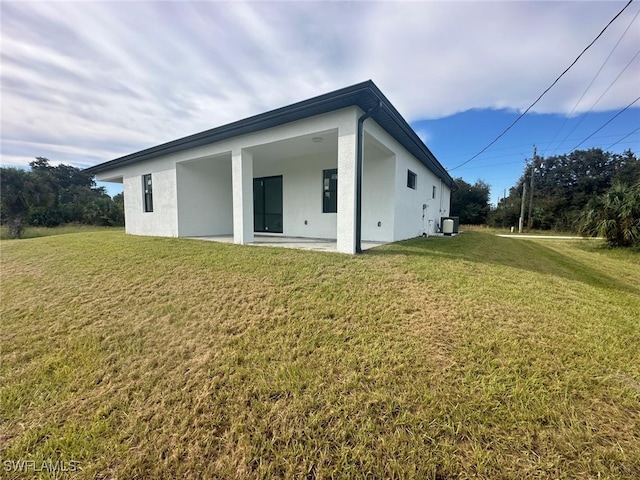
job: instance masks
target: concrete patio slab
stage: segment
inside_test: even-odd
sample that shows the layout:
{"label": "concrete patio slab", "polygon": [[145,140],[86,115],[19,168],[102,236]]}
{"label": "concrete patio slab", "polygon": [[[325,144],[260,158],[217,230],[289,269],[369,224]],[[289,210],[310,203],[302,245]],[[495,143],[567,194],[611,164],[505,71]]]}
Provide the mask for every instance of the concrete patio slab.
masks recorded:
{"label": "concrete patio slab", "polygon": [[[295,237],[291,237],[264,235],[255,235],[253,243],[247,245],[289,248],[318,251],[337,252],[337,243],[335,239],[322,239]],[[219,236],[193,237],[186,238],[224,243],[233,243],[233,235],[221,235]],[[382,242],[366,242],[362,241],[362,250],[365,250],[386,244]]]}

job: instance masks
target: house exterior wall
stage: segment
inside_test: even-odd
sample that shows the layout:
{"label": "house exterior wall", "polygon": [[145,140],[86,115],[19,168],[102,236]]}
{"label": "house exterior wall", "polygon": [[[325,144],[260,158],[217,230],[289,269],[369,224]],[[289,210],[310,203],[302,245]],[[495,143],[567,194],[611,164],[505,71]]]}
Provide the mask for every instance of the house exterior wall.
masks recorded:
{"label": "house exterior wall", "polygon": [[282,175],[283,179],[283,236],[336,239],[337,234],[337,213],[323,213],[322,209],[323,189],[323,170],[337,168],[337,160],[335,155],[313,155],[288,158],[266,163],[255,162],[254,167],[254,178]]}
{"label": "house exterior wall", "polygon": [[[433,219],[438,215],[434,215],[434,202],[431,197],[433,184],[437,181],[438,187],[440,182],[426,167],[409,156],[400,153],[396,167],[396,179],[395,186],[396,192],[395,215],[396,219],[395,228],[395,239],[399,240],[411,238],[422,235],[429,226],[429,219]],[[407,177],[408,169],[417,174],[416,189],[408,188],[407,183]],[[426,211],[422,205],[427,205]]]}
{"label": "house exterior wall", "polygon": [[232,194],[233,204],[232,208],[233,218],[233,232],[234,242],[239,244],[252,243],[254,239],[253,196],[253,156],[251,152],[243,148],[236,148],[232,150]]}
{"label": "house exterior wall", "polygon": [[356,153],[357,147],[356,140],[357,120],[362,111],[357,108],[352,108],[345,116],[338,128],[338,150],[337,161],[338,175],[337,196],[338,200],[337,207],[337,251],[345,253],[356,253]]}
{"label": "house exterior wall", "polygon": [[395,155],[384,152],[374,146],[365,138],[363,167],[361,236],[363,241],[390,242],[394,241],[394,235],[395,167]]}
{"label": "house exterior wall", "polygon": [[[393,209],[393,233],[391,241],[397,241],[423,235],[432,225],[428,234],[435,233],[434,227],[439,224],[440,217],[448,215],[449,209],[450,189],[433,173],[376,123],[367,121],[365,125],[365,130],[389,151],[395,153],[395,162],[394,181],[385,184],[383,188],[388,189],[393,188],[393,200],[391,204]],[[408,169],[417,174],[416,189],[408,188],[407,183],[407,173]],[[432,198],[433,186],[436,186],[436,199]],[[428,206],[424,211],[423,220],[423,205]],[[363,220],[363,239],[364,237],[364,218]]]}
{"label": "house exterior wall", "polygon": [[[441,217],[446,217],[450,215],[451,196],[451,192],[450,188],[448,188],[443,183],[441,199],[441,207],[440,209],[441,213]],[[440,217],[437,220],[438,224],[440,221]]]}
{"label": "house exterior wall", "polygon": [[[445,185],[433,173],[420,163],[409,158],[405,158],[397,164],[396,199],[396,240],[411,238],[425,233],[429,235],[434,234],[442,216],[447,216],[449,211],[450,188]],[[414,190],[407,187],[407,172],[408,168],[417,174],[417,188]],[[435,186],[435,198],[433,198],[433,190]],[[426,210],[422,206],[426,204]]]}
{"label": "house exterior wall", "polygon": [[[123,183],[125,210],[125,231],[130,234],[178,237],[177,210],[176,177],[175,167],[166,161],[147,161],[125,167],[117,174],[123,178]],[[152,173],[153,201],[153,212],[144,212],[143,204],[144,192],[143,194],[142,175]],[[97,180],[101,180],[99,174]]]}
{"label": "house exterior wall", "polygon": [[178,214],[178,236],[194,236],[229,235],[233,234],[231,158],[227,155],[206,160],[178,163],[176,167]]}

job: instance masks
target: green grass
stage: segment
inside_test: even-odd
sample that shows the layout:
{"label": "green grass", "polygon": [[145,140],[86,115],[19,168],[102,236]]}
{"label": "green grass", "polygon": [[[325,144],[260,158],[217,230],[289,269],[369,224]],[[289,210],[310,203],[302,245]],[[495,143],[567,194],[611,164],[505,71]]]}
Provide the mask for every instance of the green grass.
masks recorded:
{"label": "green grass", "polygon": [[[221,244],[191,240],[126,236],[120,231],[108,230],[1,242],[1,345],[0,444],[2,460],[80,461],[80,469],[69,478],[384,478],[389,479],[640,478],[640,257],[637,252],[607,249],[593,241],[522,241],[474,231],[451,238],[417,239],[374,249],[361,256]],[[15,477],[33,478],[30,471]]]}
{"label": "green grass", "polygon": [[[60,235],[76,233],[91,232],[109,230],[115,230],[122,231],[123,227],[104,227],[79,224],[65,224],[54,228],[31,226],[26,227],[22,237],[24,239],[37,238],[47,236]],[[5,240],[10,239],[8,227],[5,224],[0,227],[0,239]]]}
{"label": "green grass", "polygon": [[[470,225],[464,224],[459,226],[460,231],[475,231],[487,233],[520,235],[516,224],[514,232],[510,232],[510,228],[504,227],[491,227],[487,225]],[[580,235],[574,231],[545,230],[524,228],[522,235],[551,236],[565,236],[580,237]]]}

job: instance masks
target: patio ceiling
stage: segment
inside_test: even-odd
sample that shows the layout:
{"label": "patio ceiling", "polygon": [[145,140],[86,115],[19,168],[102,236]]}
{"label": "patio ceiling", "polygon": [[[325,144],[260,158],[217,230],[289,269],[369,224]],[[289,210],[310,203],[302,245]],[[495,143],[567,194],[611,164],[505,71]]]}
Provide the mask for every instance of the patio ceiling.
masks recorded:
{"label": "patio ceiling", "polygon": [[[265,163],[291,158],[315,155],[323,155],[337,157],[337,141],[338,139],[337,130],[328,130],[330,131],[321,132],[295,137],[250,148],[254,161]],[[317,139],[323,139],[319,142]]]}

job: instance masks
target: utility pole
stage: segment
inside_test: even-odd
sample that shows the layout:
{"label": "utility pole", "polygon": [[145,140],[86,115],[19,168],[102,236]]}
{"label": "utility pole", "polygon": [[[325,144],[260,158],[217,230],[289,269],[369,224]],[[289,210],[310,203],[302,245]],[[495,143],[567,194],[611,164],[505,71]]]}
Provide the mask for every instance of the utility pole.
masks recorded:
{"label": "utility pole", "polygon": [[523,229],[524,217],[525,210],[526,188],[526,182],[523,182],[523,189],[521,206],[521,210],[519,220],[519,228],[518,233],[522,233]]}
{"label": "utility pole", "polygon": [[533,156],[531,173],[530,186],[530,195],[528,211],[528,220],[527,224],[529,229],[533,228],[532,227],[532,210],[533,206],[534,184],[535,173],[537,158],[537,150],[535,144],[533,147]]}

